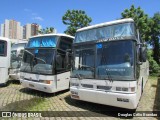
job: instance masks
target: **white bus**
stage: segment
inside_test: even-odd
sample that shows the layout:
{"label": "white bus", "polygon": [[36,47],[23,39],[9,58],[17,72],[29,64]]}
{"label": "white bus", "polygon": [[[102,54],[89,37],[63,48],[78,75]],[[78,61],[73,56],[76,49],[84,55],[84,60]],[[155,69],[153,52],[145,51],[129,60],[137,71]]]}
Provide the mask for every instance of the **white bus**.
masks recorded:
{"label": "white bus", "polygon": [[20,78],[20,70],[21,62],[25,46],[26,46],[27,42],[28,41],[22,41],[20,42],[14,43],[11,48],[11,61],[10,72],[9,73],[10,79],[17,80],[21,79]]}
{"label": "white bus", "polygon": [[10,60],[11,43],[10,39],[2,37],[0,37],[0,84],[2,84],[6,85],[9,78],[9,74]]}
{"label": "white bus", "polygon": [[70,84],[71,98],[96,103],[124,108],[131,109],[135,109],[137,106],[141,96],[149,74],[149,64],[146,58],[146,48],[139,36],[139,32],[135,26],[134,20],[130,18],[126,19],[123,19],[110,22],[103,23],[87,27],[77,30],[75,38],[73,45],[73,49],[74,63],[71,78]]}
{"label": "white bus", "polygon": [[70,61],[71,57],[70,51],[72,47],[72,44],[74,37],[64,34],[44,34],[46,35],[41,35],[35,36],[30,38],[24,52],[21,69],[20,70],[20,81],[22,85],[22,86],[41,91],[49,93],[51,93],[67,89],[69,89],[69,85],[70,73],[71,65]]}

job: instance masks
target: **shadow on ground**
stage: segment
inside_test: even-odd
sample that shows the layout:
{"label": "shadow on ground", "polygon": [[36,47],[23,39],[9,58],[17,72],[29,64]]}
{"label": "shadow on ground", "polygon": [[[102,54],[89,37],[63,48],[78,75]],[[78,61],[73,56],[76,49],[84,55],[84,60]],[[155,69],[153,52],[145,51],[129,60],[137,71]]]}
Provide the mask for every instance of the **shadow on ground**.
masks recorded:
{"label": "shadow on ground", "polygon": [[156,87],[156,91],[154,104],[153,111],[160,111],[160,75],[159,78],[157,80],[157,86],[153,86]]}
{"label": "shadow on ground", "polygon": [[10,85],[11,84],[20,84],[20,81],[18,80],[10,80],[8,81],[7,82],[7,83],[2,84],[4,83],[0,84],[0,89],[2,87],[6,87]]}
{"label": "shadow on ground", "polygon": [[47,93],[40,91],[28,88],[23,88],[19,90],[20,92],[31,95],[39,97],[46,97],[44,98],[52,97],[62,94],[69,91],[70,90],[64,90],[59,92],[53,93]]}

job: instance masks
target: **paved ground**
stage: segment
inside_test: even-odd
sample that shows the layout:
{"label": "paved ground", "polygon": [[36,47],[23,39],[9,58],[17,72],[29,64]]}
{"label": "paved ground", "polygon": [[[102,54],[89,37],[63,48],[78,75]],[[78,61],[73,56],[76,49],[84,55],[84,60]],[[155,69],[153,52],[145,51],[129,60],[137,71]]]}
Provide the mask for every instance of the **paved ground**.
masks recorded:
{"label": "paved ground", "polygon": [[[48,119],[53,120],[51,119],[66,120],[64,119],[70,120],[70,119],[74,120],[85,119],[89,120],[93,119],[97,120],[106,119],[110,120],[111,119],[124,119],[122,118],[115,117],[113,112],[105,112],[102,110],[116,110],[120,111],[125,110],[119,108],[108,106],[91,103],[82,101],[71,100],[69,91],[57,92],[59,93],[52,94],[48,94],[34,90],[26,88],[23,88],[21,85],[14,81],[10,83],[7,87],[0,87],[0,111],[19,111],[22,113],[20,114],[14,114],[17,115],[24,115],[25,118],[25,113],[22,112],[25,111],[59,111],[57,112],[44,112],[43,114],[47,116],[51,115],[55,117],[45,117],[41,118],[41,117],[36,118],[37,120],[42,119]],[[160,79],[158,80],[154,77],[150,77],[146,85],[144,92],[137,108],[136,111],[145,111],[160,110]],[[142,120],[144,119],[148,120],[152,119],[158,119],[155,117],[134,117],[130,119]],[[15,117],[17,118],[0,118],[1,119],[23,119],[20,117],[21,118]],[[36,119],[32,117],[28,118],[25,119]],[[69,117],[64,117],[66,116],[71,116]],[[107,117],[104,116],[109,116]]]}

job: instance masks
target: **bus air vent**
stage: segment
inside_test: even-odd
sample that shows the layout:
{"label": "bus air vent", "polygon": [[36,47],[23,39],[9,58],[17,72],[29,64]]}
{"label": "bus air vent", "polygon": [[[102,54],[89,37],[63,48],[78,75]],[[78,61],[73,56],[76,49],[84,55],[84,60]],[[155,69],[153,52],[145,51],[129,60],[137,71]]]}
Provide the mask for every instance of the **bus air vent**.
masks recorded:
{"label": "bus air vent", "polygon": [[97,89],[106,90],[111,90],[112,86],[97,86]]}

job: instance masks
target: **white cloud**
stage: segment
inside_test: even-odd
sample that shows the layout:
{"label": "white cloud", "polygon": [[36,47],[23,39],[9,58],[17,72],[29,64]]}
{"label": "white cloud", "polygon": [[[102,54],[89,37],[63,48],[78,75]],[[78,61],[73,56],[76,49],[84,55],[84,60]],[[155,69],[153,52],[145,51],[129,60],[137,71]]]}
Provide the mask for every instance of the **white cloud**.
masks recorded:
{"label": "white cloud", "polygon": [[36,16],[37,14],[38,13],[33,13],[30,15]]}
{"label": "white cloud", "polygon": [[27,12],[31,12],[33,10],[25,8],[24,11]]}
{"label": "white cloud", "polygon": [[45,20],[41,17],[37,16],[31,19],[42,21]]}

